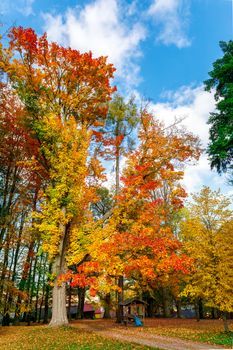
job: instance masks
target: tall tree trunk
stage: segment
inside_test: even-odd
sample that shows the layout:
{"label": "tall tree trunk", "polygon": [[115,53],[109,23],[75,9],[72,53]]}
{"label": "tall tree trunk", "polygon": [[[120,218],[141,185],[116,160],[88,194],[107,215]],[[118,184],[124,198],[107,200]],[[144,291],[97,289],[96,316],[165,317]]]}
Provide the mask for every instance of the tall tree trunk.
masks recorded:
{"label": "tall tree trunk", "polygon": [[195,309],[196,319],[198,323],[200,321],[200,317],[199,306],[198,300],[196,300],[195,303]]}
{"label": "tall tree trunk", "polygon": [[[29,305],[29,301],[30,295],[29,296],[30,285],[31,275],[32,261],[34,254],[35,237],[33,235],[30,237],[30,241],[27,254],[25,261],[23,265],[23,268],[21,280],[19,284],[19,290],[22,291],[27,291],[28,293],[28,298],[27,305]],[[17,299],[16,307],[15,312],[15,321],[17,324],[20,314],[20,307],[22,298],[20,294]],[[38,198],[38,193],[39,189],[35,189],[35,194],[34,192],[32,211],[36,211],[37,200]],[[26,312],[23,317],[26,318]]]}
{"label": "tall tree trunk", "polygon": [[5,247],[4,248],[4,257],[3,261],[1,278],[0,291],[0,300],[1,302],[4,306],[4,313],[2,321],[2,325],[5,326],[9,326],[10,320],[10,313],[9,309],[10,305],[8,304],[9,292],[9,287],[7,283],[5,283],[6,281],[10,282],[9,273],[10,275],[9,269],[9,265],[8,267],[9,261],[10,243],[10,239],[9,228],[7,231]]}
{"label": "tall tree trunk", "polygon": [[[36,321],[35,316],[37,305],[34,305],[33,307],[33,301],[35,290],[35,286],[36,282],[35,282],[37,271],[38,256],[37,255],[40,246],[40,242],[38,242],[37,247],[34,254],[35,254],[34,261],[34,266],[32,266],[33,258],[31,260],[31,266],[30,271],[32,272],[28,275],[31,277],[29,281],[28,288],[29,300],[28,298],[30,309],[28,313],[28,319],[29,325],[31,320],[35,322]],[[39,275],[38,278],[40,278]],[[33,315],[34,313],[34,317]]]}
{"label": "tall tree trunk", "polygon": [[77,310],[76,319],[83,319],[84,317],[84,310],[85,296],[86,288],[84,288],[78,287],[78,306]]}
{"label": "tall tree trunk", "polygon": [[[44,310],[44,316],[43,323],[46,324],[48,323],[49,315],[49,299],[51,287],[50,286],[49,281],[48,279],[45,287],[45,293]],[[49,267],[49,272],[51,275],[52,269],[52,265],[50,262]]]}
{"label": "tall tree trunk", "polygon": [[[26,319],[29,326],[32,319],[32,305],[33,297],[35,286],[35,281],[37,262],[38,258],[36,254],[37,254],[39,247],[39,242],[38,245],[37,249],[35,249],[35,253],[33,250],[30,262],[30,266],[29,273],[28,277],[26,290],[28,294],[28,299],[27,303],[28,311],[26,314]],[[34,266],[33,263],[33,259],[34,261]]]}
{"label": "tall tree trunk", "polygon": [[147,310],[146,308],[147,314],[148,317],[153,317],[153,312],[155,301],[152,297],[146,297],[148,298],[143,297],[143,300],[146,300],[147,304]]}
{"label": "tall tree trunk", "polygon": [[69,287],[68,298],[68,310],[67,310],[69,322],[71,319],[71,310],[72,294],[72,288],[70,283]]}
{"label": "tall tree trunk", "polygon": [[177,314],[177,318],[181,318],[181,300],[180,299],[176,299],[175,303],[176,301]]}
{"label": "tall tree trunk", "polygon": [[[120,150],[118,145],[116,148],[116,152],[115,169],[116,173],[115,174],[116,190],[115,191],[116,196],[118,196],[120,191]],[[117,132],[118,134],[116,135],[118,138],[119,134],[119,132]]]}
{"label": "tall tree trunk", "polygon": [[[12,256],[12,262],[10,271],[13,265],[12,275],[11,278],[12,284],[14,284],[16,279],[16,272],[18,261],[19,251],[21,243],[21,237],[23,229],[24,221],[24,214],[22,214],[21,219],[19,230],[16,247],[14,254]],[[6,293],[6,298],[5,303],[4,314],[3,318],[5,317],[6,319],[7,320],[2,322],[7,324],[5,325],[9,325],[10,317],[9,318],[11,308],[13,303],[13,297],[12,292],[10,293]]]}
{"label": "tall tree trunk", "polygon": [[6,278],[8,267],[9,254],[10,248],[10,235],[9,230],[8,228],[5,241],[4,254],[2,266],[1,281],[0,293],[0,297],[1,299],[4,295],[4,282],[6,279]]}
{"label": "tall tree trunk", "polygon": [[117,309],[117,323],[121,323],[123,319],[123,306],[119,304],[124,301],[124,280],[123,276],[120,276],[118,280],[118,287],[121,288],[121,292],[118,292],[117,299],[118,306]]}
{"label": "tall tree trunk", "polygon": [[16,273],[18,261],[19,254],[20,248],[22,242],[21,241],[25,219],[26,214],[24,212],[21,217],[20,228],[19,226],[19,231],[17,239],[16,248],[14,257],[13,268],[12,277],[12,281],[15,282],[16,278]]}
{"label": "tall tree trunk", "polygon": [[204,318],[203,303],[201,298],[199,298],[198,303],[199,311],[200,319],[204,319]]}
{"label": "tall tree trunk", "polygon": [[52,326],[58,326],[67,325],[68,323],[67,313],[66,306],[66,287],[65,283],[61,283],[56,279],[53,287],[52,296],[52,318],[49,325]]}
{"label": "tall tree trunk", "polygon": [[43,254],[42,254],[40,258],[40,260],[38,272],[38,278],[36,286],[36,293],[35,297],[36,295],[34,310],[34,321],[37,322],[38,310],[39,293],[41,280],[42,270]]}
{"label": "tall tree trunk", "polygon": [[163,307],[164,317],[168,318],[169,317],[171,316],[170,309],[170,303],[169,296],[170,298],[169,292],[167,287],[162,287],[162,297]]}
{"label": "tall tree trunk", "polygon": [[[33,238],[32,238],[30,243],[29,246],[27,255],[26,259],[24,263],[22,275],[21,280],[19,284],[19,290],[22,291],[27,291],[28,298],[26,304],[28,307],[29,305],[29,290],[31,277],[32,258],[34,254],[34,244],[35,242]],[[15,313],[16,319],[19,317],[20,313],[20,307],[22,298],[19,294],[16,307],[16,311]],[[25,311],[23,319],[25,322],[27,318],[27,314]]]}
{"label": "tall tree trunk", "polygon": [[104,298],[104,305],[105,309],[104,314],[104,318],[107,319],[111,318],[110,314],[111,298],[111,294],[109,293],[107,293]]}
{"label": "tall tree trunk", "polygon": [[[44,262],[42,274],[43,278],[42,276],[42,295],[39,308],[38,321],[38,323],[40,323],[42,312],[42,308],[45,298],[46,287],[48,282],[47,280],[46,282],[46,266],[47,268],[46,263],[47,263],[46,254],[44,257]],[[44,313],[45,311],[45,306],[44,308]]]}
{"label": "tall tree trunk", "polygon": [[6,178],[5,183],[3,197],[2,207],[0,213],[0,224],[2,228],[0,230],[0,252],[3,247],[4,236],[6,232],[9,228],[11,218],[9,217],[12,210],[13,200],[15,192],[17,179],[17,174],[18,168],[14,166],[13,170],[10,165],[7,170]]}
{"label": "tall tree trunk", "polygon": [[[59,281],[59,275],[66,273],[66,268],[65,255],[69,229],[69,224],[65,225],[61,224],[60,225],[61,238],[59,248],[59,252],[54,260],[53,267],[53,272],[56,277],[54,283],[52,294],[52,318],[49,325],[52,326],[60,326],[68,324],[67,312],[66,307],[66,283]],[[66,210],[64,206],[62,210],[65,218],[65,214]]]}
{"label": "tall tree trunk", "polygon": [[[120,303],[124,301],[123,289],[124,287],[124,280],[123,276],[119,276],[118,281],[118,287],[122,290],[117,292],[117,310],[116,314],[117,318],[117,323],[121,323],[122,322],[123,314],[123,306],[119,305]],[[116,152],[115,169],[116,172],[115,175],[116,186],[115,195],[118,196],[120,192],[120,148],[117,144],[116,148]],[[119,137],[120,134],[118,122],[117,124],[115,134],[116,138]]]}
{"label": "tall tree trunk", "polygon": [[224,332],[229,332],[229,329],[227,317],[227,313],[225,310],[222,314],[224,328]]}

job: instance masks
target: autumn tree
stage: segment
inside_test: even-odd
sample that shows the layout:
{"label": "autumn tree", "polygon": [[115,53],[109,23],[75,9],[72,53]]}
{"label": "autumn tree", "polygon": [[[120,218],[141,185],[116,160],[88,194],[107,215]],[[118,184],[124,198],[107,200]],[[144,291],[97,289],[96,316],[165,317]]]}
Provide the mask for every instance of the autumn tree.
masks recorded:
{"label": "autumn tree", "polygon": [[[132,97],[126,102],[124,98],[118,94],[115,94],[111,102],[109,103],[107,119],[103,131],[104,138],[103,143],[105,147],[104,150],[104,158],[107,160],[113,161],[114,166],[115,182],[115,203],[117,206],[117,199],[120,192],[120,175],[121,171],[120,166],[120,161],[128,152],[132,151],[134,143],[135,137],[134,132],[139,120],[137,107],[134,100],[134,97]],[[119,288],[117,293],[118,305],[123,299],[123,285],[124,283],[123,276],[118,276],[118,284]],[[120,313],[120,309],[117,310],[117,315],[121,314]],[[117,316],[118,320],[120,319],[120,316]]]}
{"label": "autumn tree", "polygon": [[[197,147],[197,139],[191,135],[174,129],[168,131],[162,125],[155,121],[152,115],[144,111],[141,122],[141,128],[139,134],[140,146],[128,156],[127,165],[122,177],[123,186],[118,196],[117,204],[109,221],[105,228],[106,242],[101,247],[101,256],[105,264],[105,269],[109,275],[117,277],[122,275],[139,282],[142,288],[149,285],[154,281],[165,283],[169,275],[179,271],[183,273],[187,273],[190,260],[185,255],[179,254],[181,244],[174,236],[171,224],[168,218],[171,212],[171,206],[174,212],[182,206],[185,192],[179,184],[184,173],[178,168],[183,162],[199,157],[199,151]],[[172,189],[167,195],[167,200],[158,195],[158,191],[162,189],[165,179]],[[110,256],[111,265],[106,265],[107,256]]]}
{"label": "autumn tree", "polygon": [[102,131],[104,138],[103,143],[105,147],[103,155],[105,159],[114,161],[115,185],[115,191],[117,196],[119,194],[120,186],[120,163],[121,157],[126,155],[132,149],[134,142],[135,135],[132,135],[138,122],[138,114],[137,107],[134,101],[134,98],[132,97],[126,102],[123,97],[118,94],[115,94],[109,104],[107,117],[105,125]]}
{"label": "autumn tree", "polygon": [[199,193],[193,195],[192,200],[188,207],[189,210],[187,219],[182,223],[181,232],[184,243],[184,250],[194,261],[193,269],[183,294],[193,299],[198,298],[202,298],[207,306],[215,307],[223,313],[224,325],[226,332],[228,329],[226,318],[226,313],[233,311],[233,299],[232,288],[233,278],[231,257],[233,253],[232,246],[232,223],[232,212],[229,208],[230,200],[222,195],[219,191],[213,191],[208,187],[204,187]]}
{"label": "autumn tree", "polygon": [[27,112],[25,124],[29,133],[39,144],[39,157],[34,165],[34,170],[37,166],[42,166],[47,176],[47,184],[43,193],[40,193],[41,199],[41,212],[36,215],[34,219],[43,237],[43,249],[49,253],[50,258],[53,262],[54,283],[53,292],[53,315],[50,325],[59,325],[67,323],[65,295],[65,283],[59,280],[59,276],[66,272],[67,264],[72,264],[75,260],[76,253],[79,249],[78,242],[87,231],[91,234],[91,225],[85,226],[91,216],[88,210],[90,202],[95,199],[95,191],[102,169],[97,159],[89,157],[89,149],[92,137],[91,131],[92,127],[97,127],[99,122],[106,118],[106,105],[114,88],[110,88],[109,81],[115,69],[111,65],[106,63],[106,57],[93,58],[91,52],[82,54],[70,48],[64,48],[54,43],[49,43],[45,34],[39,38],[32,29],[24,29],[20,27],[11,29],[9,47],[1,52],[2,60],[1,65],[11,81]]}
{"label": "autumn tree", "polygon": [[[33,157],[38,157],[38,143],[28,133],[25,127],[24,122],[26,112],[18,97],[14,92],[11,86],[2,80],[0,94],[0,132],[1,136],[0,141],[0,255],[1,259],[0,274],[0,289],[1,311],[3,314],[3,324],[7,325],[9,320],[9,313],[15,311],[15,305],[23,303],[18,302],[31,298],[29,296],[31,288],[28,278],[30,274],[32,275],[31,282],[34,275],[30,269],[34,261],[34,248],[39,245],[38,238],[33,235],[29,228],[31,224],[27,222],[29,214],[34,210],[37,203],[38,192],[41,186],[40,168],[36,174],[26,163]],[[26,289],[23,282],[19,283],[20,279],[28,284]],[[20,305],[17,309],[22,309]],[[27,266],[27,270],[23,268]]]}
{"label": "autumn tree", "polygon": [[110,212],[113,206],[113,196],[107,187],[101,187],[97,189],[97,192],[98,200],[91,205],[91,209],[95,218],[97,219],[101,219],[107,214]]}

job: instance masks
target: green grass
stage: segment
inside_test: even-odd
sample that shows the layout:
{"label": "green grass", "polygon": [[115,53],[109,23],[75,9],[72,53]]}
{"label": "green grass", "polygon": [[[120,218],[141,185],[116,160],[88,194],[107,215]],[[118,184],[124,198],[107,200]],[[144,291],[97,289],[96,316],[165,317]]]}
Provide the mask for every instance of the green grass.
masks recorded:
{"label": "green grass", "polygon": [[194,320],[189,320],[181,319],[183,320],[173,319],[163,319],[159,320],[148,321],[148,325],[149,327],[144,330],[146,332],[163,336],[174,337],[183,339],[188,340],[197,341],[211,344],[222,345],[228,348],[233,348],[233,327],[232,320],[229,324],[231,331],[226,333],[222,331],[223,329],[223,324],[221,320],[201,320],[199,323]]}
{"label": "green grass", "polygon": [[3,350],[90,350],[144,350],[149,350],[151,347],[119,341],[102,337],[90,332],[71,327],[56,328],[52,328],[37,326],[39,327],[5,327],[0,329],[0,349]]}
{"label": "green grass", "polygon": [[201,334],[200,333],[198,341],[208,342],[214,344],[221,345],[233,348],[233,332],[223,333],[225,332],[222,332],[218,333],[211,333]]}
{"label": "green grass", "polygon": [[171,329],[172,330],[162,329],[153,330],[149,329],[148,332],[159,335],[164,336],[176,337],[182,339],[196,341],[213,344],[226,346],[228,348],[232,348],[233,350],[233,332],[227,332],[229,333],[221,332],[202,331],[196,332],[198,331],[192,330],[180,329],[179,331]]}

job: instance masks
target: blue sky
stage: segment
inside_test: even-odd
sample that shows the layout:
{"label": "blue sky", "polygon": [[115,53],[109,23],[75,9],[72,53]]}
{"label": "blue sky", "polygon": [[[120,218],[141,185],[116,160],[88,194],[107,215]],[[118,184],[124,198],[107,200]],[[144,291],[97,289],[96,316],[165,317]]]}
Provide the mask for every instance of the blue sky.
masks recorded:
{"label": "blue sky", "polygon": [[[157,117],[167,124],[171,123],[175,118],[184,118],[183,124],[191,131],[199,135],[204,146],[208,143],[208,127],[206,123],[209,112],[213,111],[215,105],[213,95],[203,90],[203,81],[208,78],[208,73],[211,69],[213,61],[222,55],[218,45],[220,40],[227,41],[232,38],[232,23],[231,0],[109,0],[16,0],[12,1],[2,0],[0,4],[0,20],[3,24],[3,30],[13,25],[20,25],[33,28],[40,34],[46,31],[50,39],[83,51],[93,51],[94,55],[108,55],[109,59],[117,68],[116,81],[120,91],[126,94],[133,92],[139,98],[146,98],[151,100],[151,108]],[[224,177],[220,177],[215,173],[210,171],[207,158],[204,154],[197,165],[187,167],[184,184],[189,192],[198,191],[202,184],[210,184],[212,188],[220,188],[227,194],[233,193],[232,187],[226,185]]]}

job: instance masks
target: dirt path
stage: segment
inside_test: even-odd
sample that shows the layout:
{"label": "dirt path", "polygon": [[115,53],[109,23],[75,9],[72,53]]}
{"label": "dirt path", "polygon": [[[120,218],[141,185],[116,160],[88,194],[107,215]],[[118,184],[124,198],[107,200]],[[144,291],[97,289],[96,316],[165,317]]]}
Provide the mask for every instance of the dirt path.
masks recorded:
{"label": "dirt path", "polygon": [[219,346],[184,340],[178,338],[161,336],[147,333],[143,332],[136,334],[131,332],[133,331],[130,328],[122,329],[109,330],[101,326],[93,324],[83,323],[76,323],[74,327],[80,328],[94,332],[105,337],[113,338],[121,341],[132,342],[139,344],[161,349],[166,350],[191,350],[224,349],[223,347]]}

